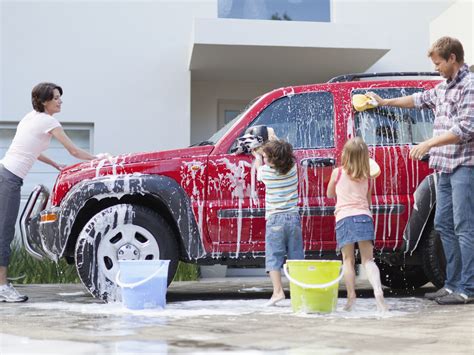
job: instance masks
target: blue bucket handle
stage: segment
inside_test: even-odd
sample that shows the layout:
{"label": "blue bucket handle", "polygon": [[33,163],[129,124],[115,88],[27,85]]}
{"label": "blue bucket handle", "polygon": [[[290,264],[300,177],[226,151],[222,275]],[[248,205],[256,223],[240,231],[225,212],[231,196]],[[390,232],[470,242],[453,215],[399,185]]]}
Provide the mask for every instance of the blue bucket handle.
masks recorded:
{"label": "blue bucket handle", "polygon": [[303,288],[310,289],[318,289],[327,288],[337,283],[342,279],[343,275],[343,269],[341,264],[340,275],[334,280],[327,283],[321,284],[306,284],[296,280],[291,277],[288,272],[288,268],[287,264],[284,264],[283,270],[285,275],[289,281]]}
{"label": "blue bucket handle", "polygon": [[135,283],[129,283],[131,284],[123,283],[120,279],[120,270],[118,271],[116,276],[115,281],[117,285],[123,288],[134,288],[146,283],[156,276],[162,269],[164,267],[168,264],[164,263],[163,263],[155,272],[146,278],[142,280]]}

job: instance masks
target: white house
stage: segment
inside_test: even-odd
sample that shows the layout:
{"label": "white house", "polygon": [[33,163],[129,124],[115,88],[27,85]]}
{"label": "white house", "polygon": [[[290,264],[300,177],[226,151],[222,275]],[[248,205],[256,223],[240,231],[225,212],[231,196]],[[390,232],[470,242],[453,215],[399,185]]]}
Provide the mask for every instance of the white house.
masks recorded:
{"label": "white house", "polygon": [[[179,148],[207,138],[256,96],[282,85],[321,82],[339,74],[370,71],[428,71],[434,69],[426,53],[431,41],[430,26],[456,2],[451,0],[398,1],[392,0],[317,0],[321,12],[313,11],[316,0],[295,0],[279,1],[291,18],[293,8],[308,16],[304,21],[282,21],[254,19],[273,13],[271,0],[119,0],[81,1],[1,0],[0,5],[0,76],[0,159],[11,142],[17,123],[31,108],[30,98],[31,88],[40,81],[52,81],[64,87],[63,110],[57,117],[77,143],[95,153],[108,152],[113,154]],[[37,163],[22,189],[25,198],[38,181],[52,186],[56,172],[44,164]],[[56,142],[46,154],[63,162],[73,162]],[[468,21],[472,30],[472,12],[455,23]],[[238,17],[231,11],[238,8]],[[444,16],[443,21],[453,21]],[[470,43],[472,54],[472,33]]]}

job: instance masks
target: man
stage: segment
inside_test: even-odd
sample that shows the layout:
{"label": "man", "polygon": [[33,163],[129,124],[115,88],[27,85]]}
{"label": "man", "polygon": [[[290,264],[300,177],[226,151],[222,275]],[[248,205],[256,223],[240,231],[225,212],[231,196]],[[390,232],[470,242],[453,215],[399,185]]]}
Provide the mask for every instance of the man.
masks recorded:
{"label": "man", "polygon": [[410,152],[410,158],[421,159],[425,154],[430,153],[429,166],[440,173],[437,188],[437,204],[435,216],[435,228],[440,234],[447,262],[446,271],[447,276],[444,287],[436,292],[424,295],[429,299],[434,300],[439,304],[462,304],[474,302],[474,92],[473,77],[464,61],[464,53],[462,45],[456,38],[442,37],[433,44],[428,54],[441,76],[446,79],[431,90],[409,96],[390,99],[384,99],[373,93],[367,93],[381,105],[408,108],[432,108],[435,114],[433,137],[415,146]]}

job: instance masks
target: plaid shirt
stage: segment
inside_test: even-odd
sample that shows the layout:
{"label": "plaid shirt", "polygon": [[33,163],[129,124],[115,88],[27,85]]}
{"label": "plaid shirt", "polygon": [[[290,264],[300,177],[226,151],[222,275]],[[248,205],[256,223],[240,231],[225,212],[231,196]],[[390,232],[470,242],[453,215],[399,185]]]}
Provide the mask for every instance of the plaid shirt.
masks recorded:
{"label": "plaid shirt", "polygon": [[439,136],[447,132],[451,132],[460,138],[460,143],[430,148],[430,167],[436,170],[447,173],[451,173],[459,166],[474,166],[474,92],[473,73],[469,72],[468,66],[464,64],[459,71],[454,79],[445,81],[439,84],[435,88],[423,92],[413,94],[414,101],[417,108],[427,108],[434,109],[435,117],[433,131],[434,137]]}

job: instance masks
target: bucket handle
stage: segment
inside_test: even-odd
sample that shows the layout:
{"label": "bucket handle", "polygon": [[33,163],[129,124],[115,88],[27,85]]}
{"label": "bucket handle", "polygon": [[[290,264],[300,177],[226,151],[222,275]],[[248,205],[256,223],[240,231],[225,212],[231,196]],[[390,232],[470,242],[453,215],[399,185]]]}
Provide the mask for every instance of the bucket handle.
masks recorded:
{"label": "bucket handle", "polygon": [[285,276],[287,277],[289,281],[303,288],[316,289],[328,288],[329,287],[337,283],[342,279],[343,275],[343,269],[341,265],[341,268],[340,275],[334,280],[327,283],[321,284],[306,284],[301,282],[294,279],[289,275],[288,270],[287,264],[284,264],[283,268]]}
{"label": "bucket handle", "polygon": [[125,283],[120,280],[120,269],[117,273],[115,280],[116,284],[122,288],[134,288],[139,286],[149,281],[157,275],[162,269],[162,268],[166,266],[166,263],[164,263],[152,274],[144,279],[135,283],[131,283],[129,284]]}

